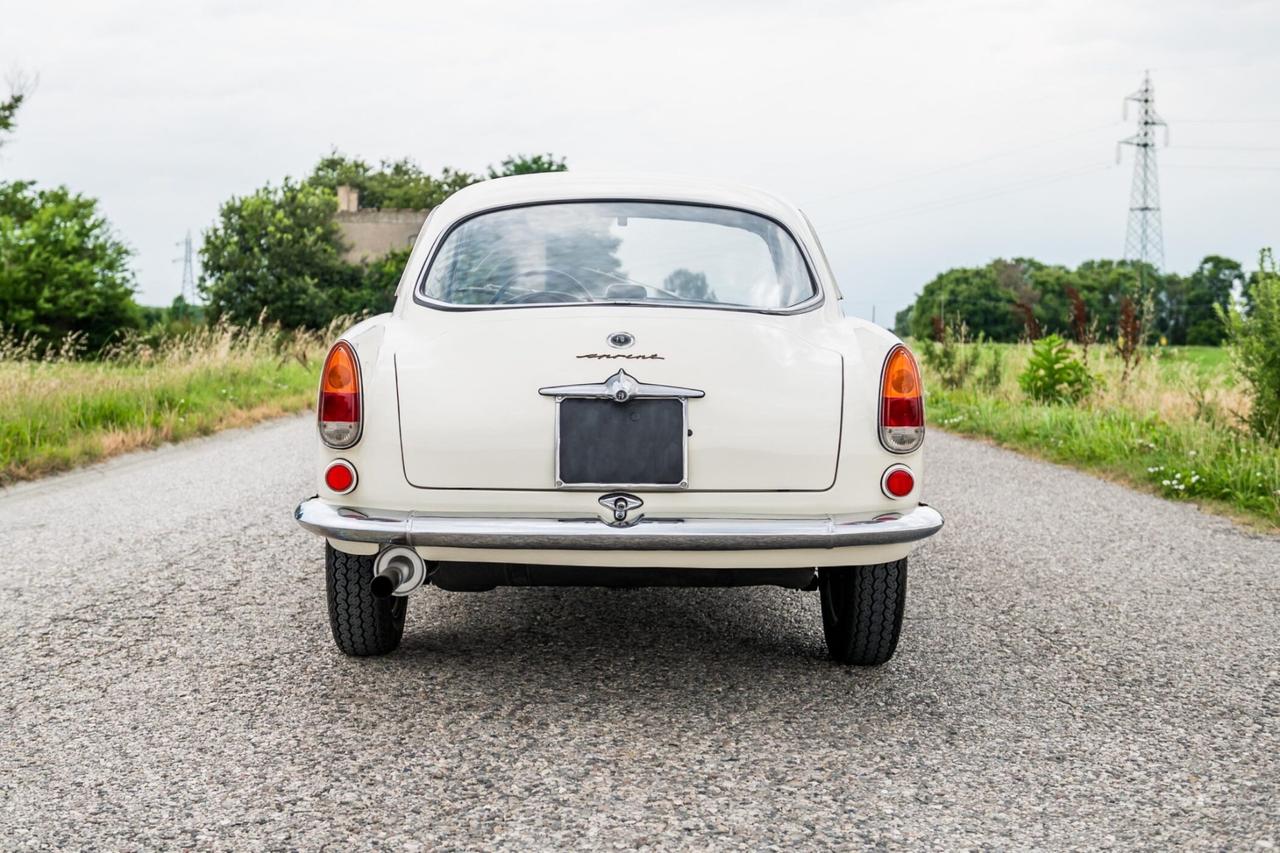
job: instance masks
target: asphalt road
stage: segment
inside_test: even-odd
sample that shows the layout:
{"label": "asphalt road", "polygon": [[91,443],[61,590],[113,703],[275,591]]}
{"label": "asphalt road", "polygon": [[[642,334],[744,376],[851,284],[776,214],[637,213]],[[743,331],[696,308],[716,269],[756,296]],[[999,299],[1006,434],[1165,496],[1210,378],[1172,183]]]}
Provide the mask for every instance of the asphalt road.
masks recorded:
{"label": "asphalt road", "polygon": [[1280,539],[1249,535],[1222,519],[997,449],[936,433],[929,438],[928,498],[945,512],[949,526],[913,558],[904,639],[893,662],[875,671],[844,670],[825,660],[816,594],[777,590],[504,590],[483,594],[424,592],[412,598],[403,649],[386,660],[343,659],[331,645],[323,596],[321,545],[292,524],[290,509],[308,491],[312,425],[304,417],[130,458],[0,494],[0,845],[6,848],[297,847],[813,847],[841,844],[1026,847],[1106,846],[1267,848],[1280,842]]}

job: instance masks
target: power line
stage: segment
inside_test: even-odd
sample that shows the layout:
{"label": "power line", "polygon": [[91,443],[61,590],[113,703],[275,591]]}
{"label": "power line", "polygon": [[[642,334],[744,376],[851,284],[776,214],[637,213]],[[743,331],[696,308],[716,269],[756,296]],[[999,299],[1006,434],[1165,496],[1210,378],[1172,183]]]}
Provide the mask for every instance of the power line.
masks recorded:
{"label": "power line", "polygon": [[985,200],[1051,184],[1112,168],[1112,163],[1105,162],[1087,165],[1056,173],[1018,181],[992,189],[922,203],[901,208],[884,210],[879,213],[854,220],[849,220],[824,225],[824,231],[829,231],[892,220]]}
{"label": "power line", "polygon": [[1225,146],[1203,145],[1186,145],[1180,144],[1176,146],[1176,150],[1218,150],[1241,151],[1248,151],[1271,152],[1280,151],[1280,146]]}
{"label": "power line", "polygon": [[845,189],[828,195],[813,197],[811,201],[822,201],[846,196],[855,193],[869,191],[934,176],[1011,156],[1090,134],[1117,127],[1121,122],[1110,123],[1082,129],[1065,134],[1035,141],[1022,146],[999,150],[973,159],[951,164],[922,172],[914,173],[878,182]]}
{"label": "power line", "polygon": [[1225,118],[1177,118],[1172,120],[1181,124],[1199,124],[1203,123],[1214,124],[1267,124],[1280,123],[1280,118],[1251,118],[1247,119]]}
{"label": "power line", "polygon": [[1165,168],[1186,169],[1215,170],[1222,171],[1280,171],[1280,166],[1261,166],[1218,164],[1198,164],[1166,163]]}

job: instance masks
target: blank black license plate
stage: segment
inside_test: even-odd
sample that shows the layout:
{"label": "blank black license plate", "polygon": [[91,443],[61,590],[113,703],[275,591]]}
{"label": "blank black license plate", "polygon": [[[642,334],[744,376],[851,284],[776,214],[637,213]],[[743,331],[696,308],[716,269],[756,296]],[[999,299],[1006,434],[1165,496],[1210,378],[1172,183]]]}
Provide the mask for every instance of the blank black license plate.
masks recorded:
{"label": "blank black license plate", "polygon": [[557,478],[564,485],[637,486],[679,486],[685,479],[685,444],[686,432],[683,401],[678,399],[634,399],[624,403],[603,399],[567,398],[559,403]]}

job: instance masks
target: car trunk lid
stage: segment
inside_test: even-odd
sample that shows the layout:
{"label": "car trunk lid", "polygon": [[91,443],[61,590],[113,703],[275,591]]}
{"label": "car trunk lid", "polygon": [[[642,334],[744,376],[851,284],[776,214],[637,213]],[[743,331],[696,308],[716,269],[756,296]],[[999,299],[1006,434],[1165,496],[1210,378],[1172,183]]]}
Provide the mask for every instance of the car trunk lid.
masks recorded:
{"label": "car trunk lid", "polygon": [[[557,409],[578,393],[539,392],[559,386],[602,386],[621,371],[640,387],[666,386],[702,394],[671,393],[687,407],[687,472],[682,484],[671,481],[670,452],[662,465],[589,463],[577,468],[613,476],[652,471],[670,487],[700,491],[825,490],[834,482],[840,439],[844,371],[840,354],[812,343],[789,327],[800,319],[733,312],[696,311],[681,317],[635,307],[602,314],[551,316],[553,309],[459,312],[450,320],[458,327],[442,335],[400,341],[395,357],[404,474],[417,487],[447,489],[541,490],[557,488]],[[581,405],[566,426],[563,454],[662,454],[626,438],[626,423],[652,417],[670,437],[674,422],[670,405],[637,406],[637,397],[627,418],[608,407]],[[634,342],[616,349],[614,337],[624,331]],[[636,484],[603,482],[583,488],[627,487]]]}

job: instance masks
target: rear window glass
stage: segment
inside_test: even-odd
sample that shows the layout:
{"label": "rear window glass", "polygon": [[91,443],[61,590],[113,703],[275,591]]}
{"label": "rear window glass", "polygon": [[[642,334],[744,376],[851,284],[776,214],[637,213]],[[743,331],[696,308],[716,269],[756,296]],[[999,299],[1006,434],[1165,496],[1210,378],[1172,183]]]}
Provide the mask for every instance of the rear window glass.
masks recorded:
{"label": "rear window glass", "polygon": [[586,303],[659,303],[758,309],[785,309],[813,297],[816,290],[803,257],[790,234],[771,219],[741,211],[698,205],[642,202],[574,202],[524,206],[477,215],[452,229],[432,261],[421,292],[434,301],[464,306],[571,305]]}

